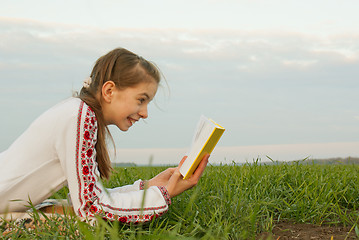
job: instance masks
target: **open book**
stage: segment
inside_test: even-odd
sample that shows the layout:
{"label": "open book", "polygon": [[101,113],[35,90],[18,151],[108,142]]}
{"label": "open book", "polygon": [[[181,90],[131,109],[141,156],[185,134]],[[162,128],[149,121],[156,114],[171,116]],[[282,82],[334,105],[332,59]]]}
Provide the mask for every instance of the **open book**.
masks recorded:
{"label": "open book", "polygon": [[216,123],[212,120],[205,117],[206,116],[201,116],[194,134],[192,144],[187,158],[183,164],[180,169],[180,173],[181,173],[184,179],[189,178],[194,172],[203,158],[206,153],[211,154],[211,153],[221,137],[225,129]]}

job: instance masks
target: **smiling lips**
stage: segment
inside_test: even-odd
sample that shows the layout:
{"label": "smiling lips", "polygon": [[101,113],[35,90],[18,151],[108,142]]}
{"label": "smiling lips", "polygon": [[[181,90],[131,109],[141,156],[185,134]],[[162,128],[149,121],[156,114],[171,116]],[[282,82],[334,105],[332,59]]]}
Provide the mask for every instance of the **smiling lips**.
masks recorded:
{"label": "smiling lips", "polygon": [[128,118],[130,125],[131,127],[135,122],[139,121],[135,119],[128,117],[130,118]]}

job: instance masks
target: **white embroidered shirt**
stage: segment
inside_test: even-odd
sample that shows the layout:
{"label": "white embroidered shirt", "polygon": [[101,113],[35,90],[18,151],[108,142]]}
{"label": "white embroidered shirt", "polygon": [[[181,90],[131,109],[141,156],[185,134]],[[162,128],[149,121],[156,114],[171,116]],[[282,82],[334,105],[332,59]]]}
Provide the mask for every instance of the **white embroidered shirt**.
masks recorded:
{"label": "white embroidered shirt", "polygon": [[34,121],[26,131],[4,152],[0,153],[0,213],[8,211],[21,211],[26,210],[25,204],[30,199],[34,205],[40,203],[62,187],[67,183],[69,188],[72,202],[76,214],[82,217],[91,217],[98,215],[109,220],[116,220],[126,223],[134,222],[134,223],[150,221],[153,217],[157,217],[167,212],[171,201],[166,188],[153,186],[147,189],[144,195],[143,182],[138,179],[134,184],[110,189],[104,188],[100,181],[100,174],[97,167],[95,146],[97,139],[97,122],[95,114],[84,102],[77,98],[70,98],[47,111]]}

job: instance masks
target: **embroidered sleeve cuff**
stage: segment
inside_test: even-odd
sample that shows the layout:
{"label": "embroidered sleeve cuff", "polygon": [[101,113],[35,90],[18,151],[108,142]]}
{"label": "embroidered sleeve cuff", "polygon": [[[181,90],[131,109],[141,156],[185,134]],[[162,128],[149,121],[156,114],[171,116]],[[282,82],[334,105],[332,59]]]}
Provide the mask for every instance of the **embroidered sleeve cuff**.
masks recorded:
{"label": "embroidered sleeve cuff", "polygon": [[158,188],[161,192],[168,206],[171,205],[171,199],[169,194],[166,188],[167,187],[162,186],[158,186]]}
{"label": "embroidered sleeve cuff", "polygon": [[144,190],[145,186],[145,181],[141,180],[139,185],[139,189],[142,190]]}
{"label": "embroidered sleeve cuff", "polygon": [[130,186],[131,186],[131,191],[143,190],[142,188],[144,185],[144,181],[141,179],[139,179],[135,181],[132,185],[127,185]]}

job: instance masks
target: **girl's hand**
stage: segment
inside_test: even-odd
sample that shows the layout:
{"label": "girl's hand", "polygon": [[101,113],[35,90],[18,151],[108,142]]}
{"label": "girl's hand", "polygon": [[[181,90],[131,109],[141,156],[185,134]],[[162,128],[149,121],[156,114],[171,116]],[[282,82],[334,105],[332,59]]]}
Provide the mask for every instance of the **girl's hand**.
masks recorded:
{"label": "girl's hand", "polygon": [[169,180],[176,169],[177,168],[168,168],[151,179],[145,182],[145,187],[156,186],[166,186]]}
{"label": "girl's hand", "polygon": [[171,198],[176,196],[185,191],[195,186],[198,182],[208,162],[209,156],[211,155],[207,154],[203,158],[201,162],[194,173],[191,177],[185,180],[183,180],[183,178],[179,170],[183,163],[187,157],[187,156],[183,157],[178,167],[170,170],[174,172],[172,172],[170,177],[166,186],[168,192]]}

